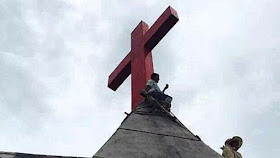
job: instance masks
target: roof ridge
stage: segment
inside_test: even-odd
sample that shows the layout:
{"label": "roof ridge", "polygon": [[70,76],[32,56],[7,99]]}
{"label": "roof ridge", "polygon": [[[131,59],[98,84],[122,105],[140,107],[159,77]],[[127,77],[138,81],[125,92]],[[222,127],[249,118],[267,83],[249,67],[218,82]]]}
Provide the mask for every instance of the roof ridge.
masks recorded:
{"label": "roof ridge", "polygon": [[196,141],[200,141],[202,140],[196,137],[198,139],[196,139],[185,137],[173,135],[163,134],[152,132],[137,130],[133,129],[123,128],[119,127],[118,129],[126,130],[131,131],[145,133],[158,135],[165,136],[173,137],[178,138],[186,139]]}

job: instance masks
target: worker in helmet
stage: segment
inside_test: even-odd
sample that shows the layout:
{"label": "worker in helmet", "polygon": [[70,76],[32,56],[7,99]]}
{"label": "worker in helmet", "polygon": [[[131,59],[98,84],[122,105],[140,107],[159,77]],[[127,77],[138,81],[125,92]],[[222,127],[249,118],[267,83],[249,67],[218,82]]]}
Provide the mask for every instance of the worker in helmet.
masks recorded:
{"label": "worker in helmet", "polygon": [[223,151],[222,156],[226,158],[242,158],[242,155],[238,152],[236,151],[242,146],[243,142],[242,138],[241,138],[238,136],[234,136],[233,138],[229,139],[228,138],[225,142],[225,145],[222,147],[221,148]]}

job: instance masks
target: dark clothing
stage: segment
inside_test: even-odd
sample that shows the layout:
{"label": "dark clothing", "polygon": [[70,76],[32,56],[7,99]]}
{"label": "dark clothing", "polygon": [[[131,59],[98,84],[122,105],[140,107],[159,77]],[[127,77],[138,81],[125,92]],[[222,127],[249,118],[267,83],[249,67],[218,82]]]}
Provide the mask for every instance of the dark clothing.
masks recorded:
{"label": "dark clothing", "polygon": [[154,98],[159,101],[166,101],[164,100],[168,97],[171,98],[172,101],[172,97],[169,96],[161,92],[155,91],[153,91],[153,93],[152,91],[150,95]]}

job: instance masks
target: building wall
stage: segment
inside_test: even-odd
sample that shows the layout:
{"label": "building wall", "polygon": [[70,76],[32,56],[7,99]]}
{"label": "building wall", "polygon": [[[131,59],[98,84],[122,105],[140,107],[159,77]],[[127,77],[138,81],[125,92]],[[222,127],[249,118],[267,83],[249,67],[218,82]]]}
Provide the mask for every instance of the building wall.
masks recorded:
{"label": "building wall", "polygon": [[0,158],[86,158],[84,157],[79,157],[59,156],[47,155],[31,154],[22,153],[10,152],[0,152]]}

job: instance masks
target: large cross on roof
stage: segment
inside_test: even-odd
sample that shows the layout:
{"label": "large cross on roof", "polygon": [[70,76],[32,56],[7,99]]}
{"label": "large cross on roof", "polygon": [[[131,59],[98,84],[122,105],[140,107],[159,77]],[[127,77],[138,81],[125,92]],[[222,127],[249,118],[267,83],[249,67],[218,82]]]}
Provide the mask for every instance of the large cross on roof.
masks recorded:
{"label": "large cross on roof", "polygon": [[152,56],[151,51],[176,23],[179,19],[177,13],[173,8],[169,6],[150,28],[145,22],[141,21],[137,26],[131,33],[131,51],[127,55],[110,75],[108,82],[108,87],[115,91],[124,81],[131,73],[132,103],[132,111],[143,99],[139,94],[141,89],[145,88],[145,85],[148,80],[153,72],[153,67]]}

